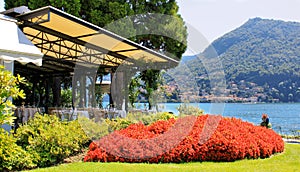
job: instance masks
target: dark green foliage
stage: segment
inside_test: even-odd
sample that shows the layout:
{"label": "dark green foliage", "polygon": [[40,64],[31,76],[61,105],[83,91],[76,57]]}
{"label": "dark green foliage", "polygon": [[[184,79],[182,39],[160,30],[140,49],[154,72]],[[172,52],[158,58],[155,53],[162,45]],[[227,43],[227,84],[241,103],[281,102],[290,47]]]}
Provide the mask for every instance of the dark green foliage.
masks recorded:
{"label": "dark green foliage", "polygon": [[149,104],[149,109],[152,109],[153,104],[151,103],[154,103],[150,101],[150,97],[154,91],[158,89],[159,86],[161,81],[159,80],[160,72],[161,71],[155,70],[146,70],[142,72],[141,72],[139,76],[144,83],[143,86],[146,91],[141,94],[148,100]]}
{"label": "dark green foliage", "polygon": [[[285,102],[292,101],[300,101],[299,93],[296,92],[300,84],[298,80],[300,74],[300,62],[298,45],[300,45],[300,40],[298,39],[300,35],[300,24],[293,22],[287,22],[272,20],[266,20],[258,18],[254,19],[251,19],[241,27],[225,35],[220,40],[216,40],[213,44],[218,52],[219,45],[231,44],[227,42],[234,38],[240,38],[232,42],[232,46],[228,47],[224,53],[219,53],[221,60],[222,58],[227,79],[228,79],[238,82],[242,80],[255,83],[260,86],[264,86],[265,90],[264,91],[267,95]],[[274,90],[278,90],[283,96],[274,95]],[[289,94],[293,95],[294,96],[289,98]],[[286,88],[282,88],[284,84]]]}
{"label": "dark green foliage", "polygon": [[72,105],[72,90],[70,89],[65,89],[61,90],[61,105],[64,107],[71,107]]}
{"label": "dark green foliage", "polygon": [[79,16],[79,13],[81,6],[80,0],[5,0],[5,9],[8,9],[20,6],[26,6],[31,10],[46,6],[50,5],[62,10],[73,15],[78,16]]}
{"label": "dark green foliage", "polygon": [[[270,76],[275,75],[281,80],[284,79],[279,75],[290,76],[300,76],[300,60],[298,57],[300,52],[297,47],[300,43],[298,38],[300,34],[300,23],[278,21],[274,20],[266,20],[258,18],[254,19],[251,19],[241,27],[225,35],[220,39],[216,40],[212,45],[214,46],[224,63],[224,66],[229,77],[240,80],[244,79],[262,84],[266,83],[264,80]],[[219,48],[223,45],[232,45],[227,47],[225,52],[219,51]],[[249,74],[257,75],[248,79]],[[270,78],[267,82],[271,81],[276,78]],[[234,38],[238,38],[233,41],[231,40]],[[233,71],[237,69],[237,73]],[[261,77],[265,77],[262,81]]]}
{"label": "dark green foliage", "polygon": [[19,145],[34,157],[34,163],[39,167],[44,167],[52,165],[61,162],[65,158],[73,154],[79,153],[84,146],[89,140],[79,124],[78,121],[65,122],[61,122],[56,116],[50,115],[36,115],[34,119],[29,121],[28,123],[20,127],[17,131],[15,136],[17,137],[17,144]]}

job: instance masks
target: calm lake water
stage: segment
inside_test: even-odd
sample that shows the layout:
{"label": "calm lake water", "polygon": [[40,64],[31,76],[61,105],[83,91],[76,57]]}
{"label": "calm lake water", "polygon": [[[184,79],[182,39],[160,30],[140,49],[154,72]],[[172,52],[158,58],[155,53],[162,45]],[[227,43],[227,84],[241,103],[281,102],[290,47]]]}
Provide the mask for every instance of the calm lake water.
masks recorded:
{"label": "calm lake water", "polygon": [[[243,121],[247,121],[252,123],[256,125],[260,125],[262,113],[268,114],[272,127],[277,133],[284,134],[300,134],[297,130],[300,130],[300,103],[276,103],[268,104],[270,103],[258,104],[253,104],[231,103],[218,104],[208,103],[192,103],[188,105],[198,106],[201,110],[202,108],[206,114],[221,114],[222,116],[239,118],[243,120]],[[177,108],[181,103],[166,103],[161,105],[164,111],[173,112],[174,114],[178,114]]]}

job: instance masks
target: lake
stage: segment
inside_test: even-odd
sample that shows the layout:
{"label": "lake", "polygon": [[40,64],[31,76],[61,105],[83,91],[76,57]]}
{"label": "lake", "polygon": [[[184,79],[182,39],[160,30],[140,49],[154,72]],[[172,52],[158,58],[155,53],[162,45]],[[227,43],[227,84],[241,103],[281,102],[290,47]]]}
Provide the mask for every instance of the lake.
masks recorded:
{"label": "lake", "polygon": [[[239,118],[243,120],[243,121],[247,121],[252,123],[256,125],[259,125],[261,121],[261,117],[263,113],[268,114],[272,127],[277,133],[284,134],[300,134],[297,130],[300,130],[300,103],[270,103],[254,104],[232,103],[217,104],[209,103],[192,103],[189,105],[197,106],[201,109],[203,109],[205,113],[210,114],[221,114],[222,116]],[[173,112],[174,114],[178,114],[177,108],[181,103],[166,103],[160,105],[164,111]]]}
{"label": "lake", "polygon": [[[191,103],[189,105],[198,107],[203,110],[205,114],[219,114],[223,116],[229,117],[233,117],[241,119],[252,123],[256,125],[260,125],[262,115],[263,113],[268,114],[272,127],[277,133],[282,134],[296,135],[300,135],[300,132],[296,132],[300,130],[300,103],[257,103],[255,104],[239,103]],[[164,103],[159,105],[160,111],[172,112],[177,115],[179,114],[177,109],[180,105],[180,103]],[[135,106],[140,109],[147,109],[147,104],[140,103],[136,103]],[[108,102],[105,103],[108,104]]]}

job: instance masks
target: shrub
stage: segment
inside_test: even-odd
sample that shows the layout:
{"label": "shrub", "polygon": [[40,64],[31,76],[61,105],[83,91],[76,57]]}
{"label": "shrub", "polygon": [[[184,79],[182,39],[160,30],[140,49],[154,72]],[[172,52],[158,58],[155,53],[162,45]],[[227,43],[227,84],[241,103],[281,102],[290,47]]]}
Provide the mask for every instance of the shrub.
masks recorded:
{"label": "shrub", "polygon": [[158,113],[149,114],[139,113],[129,113],[126,117],[125,119],[129,121],[131,121],[131,123],[142,123],[146,125],[148,125],[159,120],[168,120],[172,118],[176,118],[176,116],[175,115],[168,112],[160,112]]}
{"label": "shrub", "polygon": [[37,115],[26,124],[18,128],[16,136],[17,138],[17,144],[23,147],[27,151],[34,156],[34,163],[36,163],[38,167],[44,167],[52,165],[61,162],[65,158],[73,154],[80,152],[81,150],[88,141],[88,139],[86,135],[81,128],[78,121],[65,122],[61,122],[56,116],[52,115]]}
{"label": "shrub", "polygon": [[33,162],[33,157],[28,153],[21,147],[16,144],[16,140],[13,136],[13,135],[6,132],[1,128],[0,129],[0,171],[2,171],[9,170],[9,171],[13,170],[30,169],[36,166]]}
{"label": "shrub", "polygon": [[[187,116],[176,119],[172,118],[166,121],[158,121],[148,126],[141,124],[132,124],[125,129],[118,131],[112,133],[95,142],[91,143],[87,154],[83,161],[94,161],[109,162],[113,161],[128,162],[146,162],[155,163],[162,162],[167,163],[171,162],[208,161],[233,161],[246,158],[266,158],[275,153],[283,152],[284,148],[284,143],[280,136],[271,129],[254,125],[236,118],[224,118],[220,116],[215,116],[204,115],[200,116]],[[207,128],[207,126],[212,126],[212,128]]]}
{"label": "shrub", "polygon": [[0,162],[1,166],[0,167],[0,171],[7,170],[12,170],[29,169],[35,167],[35,165],[32,160],[32,156],[15,143],[16,141],[12,134],[5,131],[1,127],[2,124],[7,124],[12,125],[15,118],[13,115],[15,106],[12,103],[11,98],[15,99],[18,98],[25,98],[24,92],[19,87],[19,83],[25,83],[25,79],[18,75],[15,77],[11,72],[4,69],[4,66],[0,65]]}
{"label": "shrub", "polygon": [[64,107],[72,107],[72,89],[62,89],[61,92],[61,106]]}
{"label": "shrub", "polygon": [[[174,114],[167,112],[161,112],[148,116],[150,119],[148,123],[148,124],[152,124],[154,122],[161,120],[168,120],[172,118],[177,118]],[[145,121],[144,124],[147,124]]]}
{"label": "shrub", "polygon": [[91,119],[84,117],[78,117],[78,121],[86,135],[88,136],[90,140],[96,140],[101,138],[104,136],[110,134],[109,129],[110,131],[108,123],[103,119],[97,122],[96,122],[92,119]]}
{"label": "shrub", "polygon": [[168,120],[175,117],[174,115],[166,112],[163,112],[159,113],[152,114],[134,113],[129,113],[125,118],[107,119],[103,119],[97,122],[94,121],[96,120],[86,118],[81,116],[78,120],[80,124],[84,131],[91,140],[97,140],[105,136],[114,131],[124,129],[130,126],[128,125],[141,123],[147,125],[160,120]]}
{"label": "shrub", "polygon": [[107,126],[108,124],[108,128],[109,132],[114,132],[112,131],[123,129],[127,127],[131,124],[135,122],[129,120],[125,118],[117,118],[115,119],[105,119],[105,122]]}
{"label": "shrub", "polygon": [[179,116],[192,115],[197,115],[195,116],[202,115],[203,115],[204,111],[201,109],[197,107],[190,105],[186,103],[182,104],[176,109],[179,111]]}
{"label": "shrub", "polygon": [[0,66],[0,126],[3,124],[8,124],[12,125],[15,118],[14,116],[13,118],[13,110],[15,107],[12,103],[12,101],[8,98],[25,98],[25,94],[24,94],[23,90],[19,89],[18,85],[21,83],[25,83],[25,79],[17,75],[17,77],[13,76],[13,74],[9,71],[5,70],[3,66],[1,64]]}

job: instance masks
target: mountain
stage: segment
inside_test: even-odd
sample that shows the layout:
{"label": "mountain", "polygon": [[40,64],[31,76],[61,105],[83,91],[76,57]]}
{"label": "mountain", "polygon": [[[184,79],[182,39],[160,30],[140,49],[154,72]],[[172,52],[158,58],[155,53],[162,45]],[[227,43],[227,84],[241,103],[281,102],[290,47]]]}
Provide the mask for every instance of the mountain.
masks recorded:
{"label": "mountain", "polygon": [[198,57],[195,55],[191,55],[189,56],[184,56],[182,57],[180,62],[183,63],[185,63]]}
{"label": "mountain", "polygon": [[[209,72],[208,68],[213,68],[210,66],[205,66],[205,59],[217,59],[222,64],[226,83],[226,93],[227,101],[241,101],[264,102],[300,102],[300,23],[294,22],[287,22],[278,20],[254,18],[249,20],[241,26],[217,39],[205,50],[194,58],[189,58],[177,67],[168,71],[167,85],[171,87],[175,86],[182,89],[177,91],[181,98],[194,97],[193,100],[206,100],[214,96],[210,87]],[[185,84],[188,82],[193,82],[197,85],[195,89],[188,88],[192,85],[182,86],[179,84]]]}

